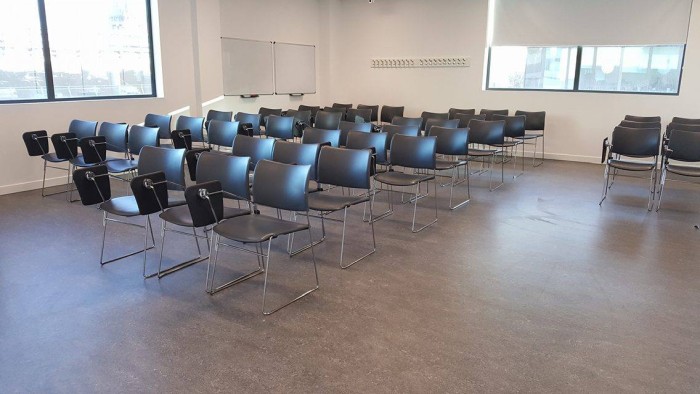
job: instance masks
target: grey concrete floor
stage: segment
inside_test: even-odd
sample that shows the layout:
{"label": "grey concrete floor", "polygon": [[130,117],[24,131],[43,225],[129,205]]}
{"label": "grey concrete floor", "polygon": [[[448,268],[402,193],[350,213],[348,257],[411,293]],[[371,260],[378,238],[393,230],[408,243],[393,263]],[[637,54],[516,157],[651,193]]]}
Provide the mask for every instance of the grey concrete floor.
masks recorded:
{"label": "grey concrete floor", "polygon": [[[338,268],[340,227],[329,223],[329,240],[316,248],[321,290],[271,316],[261,315],[262,275],[210,297],[204,291],[206,261],[162,279],[142,279],[140,256],[100,267],[101,214],[96,209],[66,202],[63,195],[41,198],[38,191],[0,196],[0,392],[528,392],[697,392],[700,385],[700,267],[698,259],[700,232],[692,226],[700,222],[700,189],[679,184],[669,185],[661,212],[647,212],[644,180],[618,180],[602,207],[597,206],[602,184],[602,166],[550,161],[490,193],[484,176],[472,179],[472,203],[455,211],[446,210],[446,189],[439,190],[439,223],[418,234],[410,233],[410,206],[400,206],[394,215],[376,224],[378,250],[373,256],[344,271]],[[278,243],[271,267],[272,297],[278,301],[313,283],[308,254],[291,260],[280,254],[283,241]],[[117,225],[109,227],[107,253],[111,255],[134,248],[143,240],[138,229]],[[365,250],[369,227],[359,221],[361,209],[350,214],[348,254],[356,255]],[[250,256],[228,252],[222,256],[221,279],[255,266]],[[191,256],[195,248],[192,239],[169,235],[167,261]],[[157,251],[149,254],[149,269],[157,262]],[[430,210],[421,210],[418,219],[428,218]],[[422,207],[431,207],[431,200],[421,200]]]}

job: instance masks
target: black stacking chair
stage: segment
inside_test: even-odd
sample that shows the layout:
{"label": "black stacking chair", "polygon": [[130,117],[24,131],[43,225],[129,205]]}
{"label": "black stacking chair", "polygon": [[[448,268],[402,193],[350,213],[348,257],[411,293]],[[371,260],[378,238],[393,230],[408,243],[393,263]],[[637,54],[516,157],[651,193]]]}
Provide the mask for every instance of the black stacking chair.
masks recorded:
{"label": "black stacking chair", "polygon": [[[700,124],[694,124],[678,123],[672,122],[667,125],[664,135],[665,140],[666,139],[670,138],[674,130],[679,130],[695,132],[700,132]],[[655,125],[659,125],[656,122]]]}
{"label": "black stacking chair", "polygon": [[220,111],[211,109],[213,110],[208,110],[204,124],[208,132],[209,130],[209,125],[212,120],[222,121],[227,122],[232,122],[233,112],[231,111]]}
{"label": "black stacking chair", "polygon": [[256,114],[239,112],[235,115],[234,119],[239,122],[239,133],[244,134],[250,136],[261,135],[261,114]]}
{"label": "black stacking chair", "polygon": [[451,119],[455,119],[457,114],[467,114],[472,115],[476,114],[475,109],[468,109],[450,108],[448,111],[448,118]]}
{"label": "black stacking chair", "polygon": [[236,156],[247,157],[251,159],[250,164],[250,168],[252,171],[260,160],[271,160],[275,143],[275,139],[256,138],[244,135],[238,135],[235,139],[232,148],[232,155]]}
{"label": "black stacking chair", "polygon": [[421,132],[425,131],[427,136],[426,122],[427,124],[428,119],[441,119],[448,120],[449,118],[449,114],[447,113],[437,113],[425,111],[421,113]]}
{"label": "black stacking chair", "polygon": [[[260,214],[240,216],[223,221],[213,227],[214,237],[214,250],[213,265],[217,264],[219,246],[225,246],[256,255],[264,259],[264,267],[265,277],[263,289],[262,314],[269,315],[302,298],[319,288],[318,275],[313,247],[310,247],[315,277],[315,285],[290,301],[271,310],[266,310],[266,300],[268,281],[268,275],[270,271],[270,256],[272,240],[281,236],[304,231],[308,232],[309,242],[312,242],[309,217],[308,195],[307,191],[310,166],[304,165],[290,165],[263,160],[256,167],[253,178],[253,199],[258,206],[265,206],[278,210],[303,213],[306,218],[306,223],[299,223],[281,219],[281,214],[276,217]],[[240,246],[222,242],[221,238],[244,244]],[[247,244],[256,244],[256,250],[242,247]],[[264,251],[264,242],[267,242],[267,252]]]}
{"label": "black stacking chair", "polygon": [[348,122],[367,123],[371,122],[372,116],[372,109],[353,109],[351,108],[347,110],[345,118]]}
{"label": "black stacking chair", "polygon": [[269,116],[282,116],[282,109],[277,109],[262,107],[260,107],[258,113],[260,116],[260,123],[266,130],[267,125],[267,121]]}
{"label": "black stacking chair", "polygon": [[461,128],[468,128],[469,122],[473,119],[482,120],[486,120],[486,116],[485,115],[477,114],[468,114],[458,113],[454,115],[454,119],[455,119],[459,120],[459,124],[458,127]]}
{"label": "black stacking chair", "polygon": [[339,141],[340,146],[346,146],[347,136],[350,131],[368,132],[366,133],[372,132],[372,124],[368,122],[364,123],[357,123],[346,121],[341,121],[339,125],[340,132],[340,143]]}
{"label": "black stacking chair", "polygon": [[[147,127],[135,125],[130,127],[128,135],[127,150],[127,157],[123,159],[110,159],[105,162],[109,175],[114,175],[118,179],[128,181],[133,177],[138,165],[138,158],[133,156],[139,155],[144,146],[150,146],[154,147],[158,146],[159,134],[159,129],[156,127]],[[117,175],[129,172],[129,179],[123,179]]]}
{"label": "black stacking chair", "polygon": [[641,116],[629,115],[625,115],[624,121],[625,120],[629,121],[642,122],[656,122],[660,123],[661,121],[661,117],[659,116]]}
{"label": "black stacking chair", "polygon": [[[453,210],[467,204],[470,200],[469,169],[468,164],[468,160],[459,158],[468,156],[468,128],[449,128],[437,126],[433,126],[429,131],[429,135],[436,137],[436,152],[439,156],[436,160],[436,171],[443,171],[452,170],[450,188],[449,209]],[[454,187],[466,181],[467,189],[467,199],[453,206],[452,204]],[[464,178],[459,178],[459,168],[464,166],[465,172]]]}
{"label": "black stacking chair", "polygon": [[299,105],[297,110],[300,112],[305,111],[310,111],[311,115],[311,121],[307,124],[311,125],[313,124],[317,113],[320,109],[320,106]]}
{"label": "black stacking chair", "polygon": [[316,114],[315,119],[314,127],[318,129],[337,130],[343,115],[343,113],[339,112],[318,111]]}
{"label": "black stacking chair", "polygon": [[124,123],[118,123],[102,122],[97,132],[97,136],[101,136],[105,137],[106,147],[106,152],[112,152],[121,154],[122,158],[126,158],[128,147],[127,143],[128,137],[128,125]]}
{"label": "black stacking chair", "polygon": [[669,139],[663,148],[663,152],[658,201],[656,210],[659,211],[661,204],[661,200],[666,180],[677,180],[675,179],[667,179],[669,173],[677,176],[689,178],[700,178],[700,166],[687,164],[700,162],[700,133],[693,131],[681,130],[675,129],[670,135]]}
{"label": "black stacking chair", "polygon": [[202,147],[194,148],[192,142],[192,137],[189,129],[185,129],[181,130],[172,130],[171,135],[174,149],[186,149],[185,158],[190,179],[196,182],[196,171],[198,155],[202,152],[207,151],[211,151],[211,148],[207,147]]}
{"label": "black stacking chair", "polygon": [[285,115],[286,116],[294,118],[294,137],[301,137],[302,134],[305,127],[310,127],[312,124],[311,115],[311,111],[306,111],[288,110]]}
{"label": "black stacking chair", "polygon": [[416,137],[420,135],[419,126],[407,125],[400,125],[386,124],[382,126],[382,132],[387,133],[387,144],[385,148],[389,152],[391,148],[391,142],[394,136],[399,134],[402,135],[412,136]]}
{"label": "black stacking chair", "polygon": [[677,117],[673,117],[671,123],[679,124],[694,125],[700,125],[700,119],[689,118]]}
{"label": "black stacking chair", "polygon": [[333,147],[339,147],[341,131],[339,129],[331,130],[327,129],[311,128],[306,128],[302,137],[301,144],[329,144]]}
{"label": "black stacking chair", "polygon": [[521,166],[521,172],[513,175],[514,180],[525,172],[525,155],[524,146],[525,128],[526,116],[522,115],[509,116],[494,114],[493,116],[493,120],[501,120],[505,122],[504,127],[504,143],[500,147],[507,151],[510,150],[511,152],[510,156],[513,161],[513,168],[515,171],[516,163],[516,153],[518,145],[522,147]]}
{"label": "black stacking chair", "polygon": [[420,130],[422,123],[422,118],[413,118],[398,116],[393,118],[392,118],[390,123],[393,125],[402,126],[415,126]]}
{"label": "black stacking chair", "polygon": [[370,120],[367,121],[371,122],[376,122],[378,121],[379,113],[379,105],[370,105],[358,104],[356,109],[369,109],[371,112]]}
{"label": "black stacking chair", "polygon": [[[642,129],[634,129],[617,126],[613,131],[610,144],[607,137],[603,142],[603,157],[605,164],[605,183],[602,197],[599,205],[601,205],[607,196],[608,191],[612,186],[609,173],[613,172],[613,182],[619,171],[636,172],[650,172],[650,186],[647,210],[652,210],[656,191],[657,170],[660,142],[660,129],[656,128]],[[637,159],[651,158],[651,161],[642,161]],[[621,157],[632,158],[636,160],[625,159]]]}
{"label": "black stacking chair", "polygon": [[[29,156],[41,156],[44,162],[43,167],[43,172],[41,193],[42,197],[68,192],[70,185],[70,166],[64,167],[55,166],[59,163],[67,163],[68,159],[66,158],[59,158],[55,152],[50,152],[48,143],[49,139],[47,132],[44,130],[37,130],[35,131],[29,131],[22,134],[22,138]],[[63,170],[67,171],[67,188],[61,191],[45,194],[45,188],[46,174],[47,168]]]}
{"label": "black stacking chair", "polygon": [[[413,218],[411,230],[415,233],[421,231],[437,222],[437,183],[434,182],[435,219],[417,229],[415,223],[418,200],[429,195],[420,196],[420,185],[435,179],[436,163],[436,137],[415,137],[398,134],[393,136],[391,144],[390,170],[375,176],[375,181],[386,185],[390,187],[388,195],[389,210],[373,220],[378,220],[393,213],[393,204],[392,199],[393,187],[410,187],[415,186],[414,207]],[[397,166],[417,170],[424,170],[428,173],[406,173],[392,170]],[[373,196],[372,203],[375,201]]]}
{"label": "black stacking chair", "polygon": [[[381,165],[388,165],[387,154],[387,142],[389,133],[370,133],[355,131],[350,131],[347,136],[346,147],[348,149],[369,149],[374,151],[374,163]],[[372,171],[372,175],[375,175],[376,170],[373,166]]]}
{"label": "black stacking chair", "polygon": [[171,147],[171,131],[172,115],[147,114],[144,121],[144,127],[156,127],[160,130],[158,132],[159,140],[168,140],[168,144],[162,145],[159,141],[159,145],[165,147]]}
{"label": "black stacking chair", "polygon": [[[504,161],[501,159],[501,182],[495,187],[493,187],[492,178],[493,168],[496,156],[502,152],[501,146],[504,144],[505,130],[505,120],[494,121],[478,120],[475,119],[469,122],[469,140],[470,146],[468,150],[469,159],[481,159],[483,165],[485,157],[492,157],[489,166],[489,190],[492,191],[504,184]],[[482,170],[477,173],[481,174],[484,171],[482,166]],[[480,145],[479,147],[470,145]]]}
{"label": "black stacking chair", "polygon": [[341,120],[344,120],[347,112],[348,107],[324,107],[322,110],[325,112],[338,113],[342,113]]}
{"label": "black stacking chair", "polygon": [[334,103],[332,104],[332,108],[339,108],[350,109],[354,106],[352,104]]}
{"label": "black stacking chair", "polygon": [[238,134],[239,124],[237,121],[220,121],[215,119],[210,121],[208,128],[208,136],[209,146],[213,149],[220,151],[222,147],[227,148],[231,148],[234,140]]}
{"label": "black stacking chair", "polygon": [[69,125],[68,132],[70,133],[74,133],[76,138],[79,140],[83,138],[95,136],[97,131],[97,126],[98,122],[92,121],[76,120],[71,121]]}
{"label": "black stacking chair", "polygon": [[290,116],[286,116],[268,115],[267,120],[265,134],[267,138],[275,138],[283,140],[294,139],[294,134],[295,118]]}
{"label": "black stacking chair", "polygon": [[51,135],[50,139],[54,148],[55,154],[55,160],[64,161],[68,163],[68,176],[67,176],[65,192],[68,192],[67,199],[69,202],[73,202],[72,195],[73,189],[70,183],[71,175],[73,168],[71,161],[78,157],[78,139],[74,133],[69,132],[67,133],[59,133]]}
{"label": "black stacking chair", "polygon": [[381,112],[380,121],[383,123],[391,123],[395,117],[403,117],[404,111],[404,106],[391,106],[383,105]]}
{"label": "black stacking chair", "polygon": [[177,118],[175,129],[178,130],[189,130],[191,138],[191,143],[198,142],[203,144],[208,141],[206,141],[204,137],[203,127],[204,127],[204,117],[193,117],[182,115]]}
{"label": "black stacking chair", "polygon": [[[536,167],[540,165],[544,162],[545,140],[545,124],[546,112],[544,111],[529,112],[529,111],[516,110],[515,115],[526,115],[525,127],[526,133],[523,139],[525,144],[533,145],[533,167]],[[541,160],[538,164],[536,161],[536,156],[537,140],[541,138],[542,142]],[[534,140],[532,143],[526,142]]]}
{"label": "black stacking chair", "polygon": [[506,115],[506,117],[509,113],[509,109],[497,110],[485,109],[481,109],[479,113],[486,116],[486,120],[490,121],[493,120],[493,115],[497,114],[500,115]]}
{"label": "black stacking chair", "polygon": [[305,165],[310,165],[309,179],[315,182],[313,184],[309,183],[309,194],[321,190],[320,186],[317,181],[317,166],[319,154],[321,148],[321,144],[301,144],[292,142],[278,141],[275,145],[272,157],[272,161],[286,164]]}
{"label": "black stacking chair", "polygon": [[[224,155],[207,152],[203,152],[199,158],[197,166],[197,175],[198,185],[192,186],[186,189],[185,198],[188,204],[169,208],[163,211],[160,215],[162,222],[161,232],[162,236],[160,256],[157,277],[162,277],[202,261],[209,258],[210,250],[206,254],[202,254],[199,239],[204,238],[209,246],[208,227],[223,219],[226,219],[251,213],[250,203],[247,209],[223,206],[223,199],[243,200],[249,203],[249,187],[248,180],[249,158]],[[162,269],[165,246],[166,232],[171,232],[191,236],[195,239],[198,256],[183,262],[177,263],[166,269]],[[208,182],[217,182],[220,192],[218,196],[211,198],[221,201],[221,209],[213,222],[207,221],[200,221],[198,215],[192,215],[192,203],[196,204],[198,189]],[[212,274],[211,286],[207,275],[207,291],[212,293],[231,284],[225,284],[215,290],[213,286],[213,269],[208,269]],[[186,228],[192,231],[191,234],[168,226],[168,224]],[[197,234],[197,229],[203,229],[204,236]],[[210,197],[214,193],[208,189]]]}
{"label": "black stacking chair", "polygon": [[659,122],[645,122],[626,120],[622,120],[619,124],[618,126],[622,127],[639,129],[650,128],[661,128],[661,123]]}
{"label": "black stacking chair", "polygon": [[457,128],[459,125],[459,119],[441,119],[431,118],[426,121],[425,126],[425,135],[429,135],[429,130],[433,127],[437,126],[447,128]]}

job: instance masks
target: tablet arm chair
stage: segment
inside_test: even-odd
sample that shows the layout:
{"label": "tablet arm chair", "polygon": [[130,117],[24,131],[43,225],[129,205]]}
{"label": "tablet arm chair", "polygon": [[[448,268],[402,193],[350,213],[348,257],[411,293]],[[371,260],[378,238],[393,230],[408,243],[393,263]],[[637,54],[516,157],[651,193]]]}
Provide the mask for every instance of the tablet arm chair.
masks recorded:
{"label": "tablet arm chair", "polygon": [[[135,172],[138,167],[138,156],[144,146],[150,146],[154,147],[158,146],[159,134],[159,129],[156,127],[148,127],[135,125],[130,127],[127,145],[128,157],[124,159],[112,159],[105,162],[109,172],[113,177],[121,180],[128,181],[135,176]],[[126,180],[117,175],[122,174],[127,172],[129,176]]]}
{"label": "tablet arm chair", "polygon": [[191,137],[191,143],[197,142],[203,145],[208,142],[204,135],[204,123],[205,119],[202,117],[193,117],[182,115],[177,118],[175,129],[178,130],[189,130]]}
{"label": "tablet arm chair", "polygon": [[[67,162],[68,160],[64,158],[59,158],[55,152],[49,152],[49,138],[47,132],[44,130],[39,130],[35,131],[29,131],[22,134],[22,138],[24,142],[28,155],[32,157],[39,156],[44,160],[41,193],[42,197],[68,192],[70,185],[70,167],[58,167],[57,164]],[[46,183],[46,176],[47,168],[57,169],[67,171],[67,189],[50,193],[45,193]]]}

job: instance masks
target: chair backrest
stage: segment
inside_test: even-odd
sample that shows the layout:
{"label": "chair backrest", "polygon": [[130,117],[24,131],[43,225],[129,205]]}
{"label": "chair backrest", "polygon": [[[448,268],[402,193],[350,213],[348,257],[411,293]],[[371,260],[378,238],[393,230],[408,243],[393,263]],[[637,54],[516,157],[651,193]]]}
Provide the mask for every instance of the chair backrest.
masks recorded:
{"label": "chair backrest", "polygon": [[423,120],[422,118],[414,118],[399,116],[395,116],[395,117],[390,120],[390,121],[392,125],[407,126],[415,126],[420,130]]}
{"label": "chair backrest", "polygon": [[323,184],[329,184],[342,187],[365,189],[370,189],[371,152],[367,149],[361,150],[343,149],[324,146],[321,150],[318,162],[318,181]]}
{"label": "chair backrest", "polygon": [[700,132],[700,124],[690,124],[676,123],[672,122],[667,125],[665,134],[667,138],[670,138],[672,134],[675,130],[678,130],[694,132]]}
{"label": "chair backrest", "polygon": [[469,124],[469,142],[475,144],[496,145],[504,144],[505,128],[505,121],[501,120],[497,121],[493,121],[473,119]]}
{"label": "chair backrest", "polygon": [[37,130],[35,131],[30,131],[22,133],[22,138],[24,142],[27,152],[29,156],[39,156],[47,154],[49,150],[48,142],[49,138],[45,130]]}
{"label": "chair backrest", "polygon": [[670,150],[667,155],[668,158],[681,161],[690,162],[700,162],[700,133],[691,131],[679,130],[675,130],[668,143],[668,147]]}
{"label": "chair backrest", "polygon": [[448,111],[449,119],[455,119],[455,115],[460,114],[468,114],[473,115],[476,113],[475,109],[468,109],[450,108]]}
{"label": "chair backrest", "polygon": [[345,119],[350,122],[363,123],[372,121],[372,109],[355,109],[351,108],[347,110]]}
{"label": "chair backrest", "polygon": [[284,140],[293,139],[294,135],[294,130],[295,118],[290,116],[286,116],[268,115],[267,119],[266,128],[265,132],[267,137],[278,138]]}
{"label": "chair backrest", "polygon": [[168,207],[168,187],[169,183],[166,174],[162,171],[158,171],[152,173],[140,174],[131,180],[130,185],[133,195],[139,209],[139,215],[148,215],[162,211]]}
{"label": "chair backrest", "polygon": [[429,134],[429,130],[433,127],[437,126],[441,127],[450,128],[457,128],[459,125],[459,119],[441,119],[431,118],[426,121],[425,126],[425,135]]}
{"label": "chair backrest", "polygon": [[126,152],[128,149],[127,143],[128,131],[128,125],[124,123],[118,123],[102,122],[96,135],[105,137],[106,143],[106,150],[114,152]]}
{"label": "chair backrest", "polygon": [[341,108],[350,109],[354,106],[352,104],[334,103],[332,104],[332,108]]}
{"label": "chair backrest", "polygon": [[493,119],[494,121],[501,120],[505,122],[504,129],[504,137],[515,138],[523,137],[525,134],[525,127],[526,115],[520,115],[508,116],[504,115],[494,114]]}
{"label": "chair backrest", "polygon": [[350,131],[368,132],[367,133],[371,132],[372,128],[372,124],[368,122],[362,123],[356,123],[348,121],[341,121],[339,125],[340,132],[340,139],[339,146],[346,146],[347,136]]}
{"label": "chair backrest", "polygon": [[659,116],[641,116],[629,115],[625,115],[624,121],[625,120],[639,122],[661,122],[661,117]]}
{"label": "chair backrest", "polygon": [[359,109],[367,109],[371,110],[370,122],[374,122],[378,121],[379,113],[379,105],[370,105],[358,104],[357,107]]}
{"label": "chair backrest", "polygon": [[435,156],[436,152],[437,138],[433,136],[415,137],[399,134],[393,136],[391,143],[391,150],[390,161],[393,166],[399,166],[418,169],[435,169],[436,158]]}
{"label": "chair backrest", "polygon": [[466,155],[468,152],[468,128],[449,128],[437,126],[433,126],[429,131],[429,135],[436,137],[436,153],[446,155]]}
{"label": "chair backrest", "polygon": [[468,127],[469,123],[472,119],[482,120],[486,120],[486,116],[481,114],[470,114],[456,113],[454,119],[455,119],[459,120],[459,124],[458,127],[460,128],[464,128]]}
{"label": "chair backrest", "polygon": [[493,120],[493,115],[496,114],[502,115],[506,115],[510,114],[508,109],[497,110],[485,109],[481,109],[479,113],[486,116],[486,120]]}
{"label": "chair backrest", "polygon": [[346,149],[370,149],[374,148],[377,163],[387,163],[387,156],[386,151],[388,143],[388,133],[369,133],[352,131],[348,133],[346,144]]}
{"label": "chair backrest", "polygon": [[325,111],[319,111],[316,113],[314,127],[320,129],[337,130],[342,117],[344,113],[338,112],[330,112],[323,110]]}
{"label": "chair backrest", "polygon": [[256,167],[253,177],[253,200],[258,204],[275,208],[292,211],[308,211],[308,187],[310,166],[306,165],[293,165],[275,162],[267,160],[262,160]]}
{"label": "chair backrest", "polygon": [[96,136],[97,126],[98,122],[93,121],[76,120],[71,121],[69,125],[68,132],[75,134],[76,138],[81,139],[87,137]]}
{"label": "chair backrest", "polygon": [[544,131],[545,127],[546,111],[530,111],[516,110],[515,115],[526,115],[525,128],[526,131]]}
{"label": "chair backrest", "polygon": [[383,105],[382,107],[380,119],[382,123],[391,123],[394,117],[403,117],[404,111],[404,106],[391,106]]}
{"label": "chair backrest", "polygon": [[144,146],[158,146],[159,142],[159,127],[148,127],[135,125],[130,127],[128,141],[128,149],[131,154],[138,155]]}
{"label": "chair backrest", "polygon": [[204,121],[205,119],[202,117],[193,117],[182,115],[177,118],[175,129],[180,130],[186,129],[190,131],[191,139],[192,142],[205,142],[203,133]]}
{"label": "chair backrest", "polygon": [[262,107],[260,107],[258,113],[259,114],[261,118],[260,123],[261,121],[261,125],[265,125],[266,128],[267,126],[267,121],[268,117],[272,115],[277,116],[282,116],[282,109],[277,109]]}
{"label": "chair backrest", "polygon": [[656,128],[661,129],[661,123],[659,122],[645,122],[626,120],[622,120],[619,125],[620,127],[635,128],[639,129],[642,128]]}
{"label": "chair backrest", "polygon": [[235,116],[234,119],[239,122],[239,126],[243,126],[245,124],[249,124],[252,128],[253,135],[260,135],[261,133],[260,127],[261,123],[261,115],[259,114],[246,113],[242,112],[238,112]]}
{"label": "chair backrest", "polygon": [[324,107],[322,110],[326,112],[338,113],[342,113],[343,115],[341,119],[344,119],[348,108],[346,107]]}
{"label": "chair backrest", "polygon": [[171,131],[172,115],[147,114],[144,121],[144,126],[149,127],[158,127],[159,129],[158,136],[159,134],[159,139],[171,139]]}
{"label": "chair backrest", "polygon": [[232,111],[223,111],[213,110],[213,109],[208,111],[206,117],[206,121],[207,127],[212,120],[224,121],[228,121],[229,123],[232,119],[233,113]]}
{"label": "chair backrest", "polygon": [[320,106],[313,106],[303,105],[299,105],[298,107],[298,111],[310,111],[312,117],[315,117],[316,113],[320,110]]}
{"label": "chair backrest", "polygon": [[193,226],[197,228],[212,225],[218,223],[223,217],[223,211],[224,209],[222,187],[221,183],[217,181],[199,182],[189,187],[185,191],[185,197],[192,221]]}
{"label": "chair backrest", "polygon": [[[250,165],[250,157],[244,157],[224,155],[210,152],[203,152],[199,155],[196,172],[196,178],[198,182],[205,182],[216,181],[220,182],[222,190],[246,200],[250,200],[249,181],[248,177]],[[226,198],[234,198],[230,196],[223,196]]]}
{"label": "chair backrest", "polygon": [[392,140],[394,135],[404,135],[418,137],[420,134],[419,126],[413,125],[402,125],[386,124],[382,126],[382,132],[387,133],[387,142],[386,149],[390,150]]}
{"label": "chair backrest", "polygon": [[147,174],[160,171],[164,173],[167,181],[167,189],[172,190],[185,190],[185,176],[184,172],[185,154],[185,149],[173,149],[148,146],[144,146],[140,151],[138,165],[138,174]]}
{"label": "chair backrest", "polygon": [[231,147],[238,133],[239,123],[238,121],[222,121],[214,119],[210,121],[208,128],[208,139],[210,144],[225,147]]}
{"label": "chair backrest", "polygon": [[278,141],[273,152],[272,161],[288,164],[306,165],[310,165],[310,179],[317,180],[317,165],[319,153],[321,146],[320,144],[300,144],[292,142]]}
{"label": "chair backrest", "polygon": [[54,150],[56,155],[59,159],[68,160],[72,159],[77,157],[78,145],[78,139],[75,133],[70,132],[66,133],[58,133],[51,136],[52,145],[54,146]]}
{"label": "chair backrest", "polygon": [[426,129],[426,124],[429,119],[441,119],[448,120],[449,118],[449,114],[447,113],[437,113],[425,111],[424,110],[421,114],[421,131],[425,131]]}
{"label": "chair backrest", "polygon": [[111,188],[108,170],[105,164],[78,169],[73,172],[73,179],[79,194],[82,204],[87,206],[101,203],[111,199]]}
{"label": "chair backrest", "polygon": [[689,118],[677,117],[673,117],[671,123],[681,124],[694,125],[700,125],[700,119]]}
{"label": "chair backrest", "polygon": [[94,136],[92,137],[87,137],[80,139],[78,143],[82,153],[83,161],[87,164],[95,164],[104,162],[106,160],[107,144],[105,136]]}
{"label": "chair backrest", "polygon": [[306,128],[303,133],[302,138],[302,144],[329,144],[334,147],[338,147],[340,143],[340,133],[341,133],[339,129],[331,130],[315,128]]}
{"label": "chair backrest", "polygon": [[626,156],[639,157],[648,157],[659,155],[660,139],[660,130],[656,128],[640,129],[635,129],[617,126],[613,131],[611,142],[611,153],[614,153]]}
{"label": "chair backrest", "polygon": [[275,142],[275,139],[256,138],[244,135],[238,135],[235,139],[232,148],[232,155],[246,157],[250,157],[250,163],[251,169],[255,168],[259,161],[264,160],[271,160]]}

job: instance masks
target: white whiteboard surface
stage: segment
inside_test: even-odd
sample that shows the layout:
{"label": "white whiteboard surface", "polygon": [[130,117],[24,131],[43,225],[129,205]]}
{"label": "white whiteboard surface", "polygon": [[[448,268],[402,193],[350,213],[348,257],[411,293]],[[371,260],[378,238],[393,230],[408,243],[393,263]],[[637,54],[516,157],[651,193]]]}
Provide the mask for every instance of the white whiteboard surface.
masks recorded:
{"label": "white whiteboard surface", "polygon": [[274,44],[275,84],[275,90],[276,94],[296,94],[305,93],[312,94],[316,92],[315,46],[309,45],[282,43],[278,42]]}
{"label": "white whiteboard surface", "polygon": [[223,78],[224,95],[245,95],[274,94],[273,43],[268,41],[259,41],[222,37],[222,56]]}

